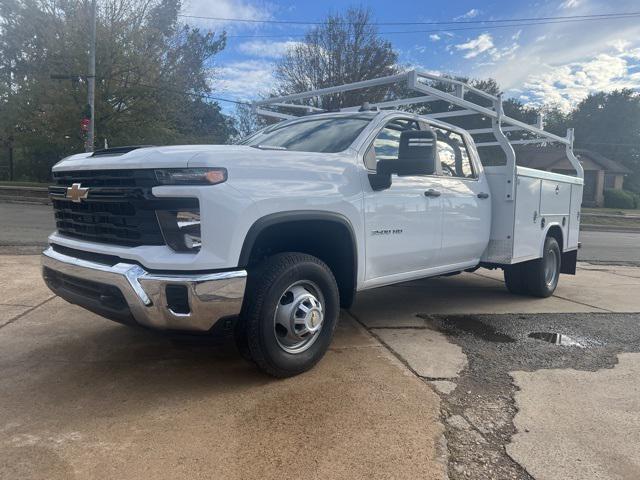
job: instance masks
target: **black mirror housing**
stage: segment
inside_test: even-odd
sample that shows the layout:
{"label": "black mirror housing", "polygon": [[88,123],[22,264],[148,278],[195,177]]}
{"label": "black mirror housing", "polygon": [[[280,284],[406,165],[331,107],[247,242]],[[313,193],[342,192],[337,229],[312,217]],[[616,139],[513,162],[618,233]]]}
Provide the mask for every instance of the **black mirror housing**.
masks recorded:
{"label": "black mirror housing", "polygon": [[427,130],[417,130],[405,131],[401,133],[398,159],[383,159],[378,161],[376,167],[376,174],[370,174],[369,178],[371,185],[374,190],[382,190],[391,187],[391,175],[394,174],[401,176],[424,175],[430,175],[436,173],[436,152],[437,138],[435,132],[431,129]]}

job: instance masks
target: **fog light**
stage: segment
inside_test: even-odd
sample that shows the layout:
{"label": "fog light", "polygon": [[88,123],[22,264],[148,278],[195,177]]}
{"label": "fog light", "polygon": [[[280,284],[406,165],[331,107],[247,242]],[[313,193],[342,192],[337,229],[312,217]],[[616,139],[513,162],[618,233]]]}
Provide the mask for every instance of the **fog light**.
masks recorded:
{"label": "fog light", "polygon": [[165,241],[169,247],[178,252],[198,252],[201,246],[201,235],[200,214],[198,210],[180,210],[178,211],[157,211],[156,213]]}

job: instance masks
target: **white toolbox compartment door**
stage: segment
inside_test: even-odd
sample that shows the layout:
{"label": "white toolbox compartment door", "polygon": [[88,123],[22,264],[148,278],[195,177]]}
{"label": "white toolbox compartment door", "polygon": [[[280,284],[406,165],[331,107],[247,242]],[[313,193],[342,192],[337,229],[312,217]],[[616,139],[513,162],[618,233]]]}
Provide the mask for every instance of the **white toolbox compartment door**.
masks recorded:
{"label": "white toolbox compartment door", "polygon": [[528,177],[518,176],[516,186],[516,212],[515,217],[513,262],[523,261],[539,257],[540,253],[540,239],[541,235],[540,218],[540,204],[542,183],[542,179]]}
{"label": "white toolbox compartment door", "polygon": [[544,179],[542,182],[542,186],[540,212],[542,216],[553,216],[555,215],[568,216],[570,208],[571,196],[571,184],[552,180]]}

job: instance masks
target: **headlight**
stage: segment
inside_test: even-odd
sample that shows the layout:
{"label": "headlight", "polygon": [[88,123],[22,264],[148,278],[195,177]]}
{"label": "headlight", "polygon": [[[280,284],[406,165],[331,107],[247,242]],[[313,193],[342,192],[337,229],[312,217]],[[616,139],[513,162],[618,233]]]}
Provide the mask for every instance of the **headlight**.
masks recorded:
{"label": "headlight", "polygon": [[227,180],[227,170],[224,168],[187,168],[183,169],[155,169],[156,180],[162,185],[212,185],[222,183]]}
{"label": "headlight", "polygon": [[200,215],[199,210],[177,210],[175,211],[157,211],[156,213],[165,241],[169,247],[178,252],[190,252],[194,253],[200,250],[201,244],[201,238]]}

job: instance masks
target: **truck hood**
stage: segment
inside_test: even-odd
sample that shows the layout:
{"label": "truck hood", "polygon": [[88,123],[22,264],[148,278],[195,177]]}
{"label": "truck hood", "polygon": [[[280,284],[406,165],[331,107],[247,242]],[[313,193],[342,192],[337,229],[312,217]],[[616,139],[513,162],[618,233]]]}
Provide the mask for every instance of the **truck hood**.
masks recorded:
{"label": "truck hood", "polygon": [[271,163],[280,159],[295,156],[298,162],[306,160],[316,159],[320,156],[325,157],[338,154],[324,154],[309,152],[298,152],[274,150],[264,150],[242,145],[186,145],[182,146],[146,147],[133,150],[124,154],[102,155],[93,157],[91,153],[82,153],[69,156],[54,165],[53,171],[78,170],[123,169],[154,168],[179,168],[212,166],[227,167],[239,167],[251,165],[259,165],[263,162]]}
{"label": "truck hood", "polygon": [[[237,149],[237,146],[223,145],[184,145],[182,146],[145,147],[121,154],[92,156],[92,153],[82,153],[69,156],[54,165],[53,171],[101,169],[126,169],[149,168],[185,168],[189,165],[189,161],[199,154],[206,153],[213,154],[223,152],[229,149]],[[239,147],[244,149],[249,147]]]}

